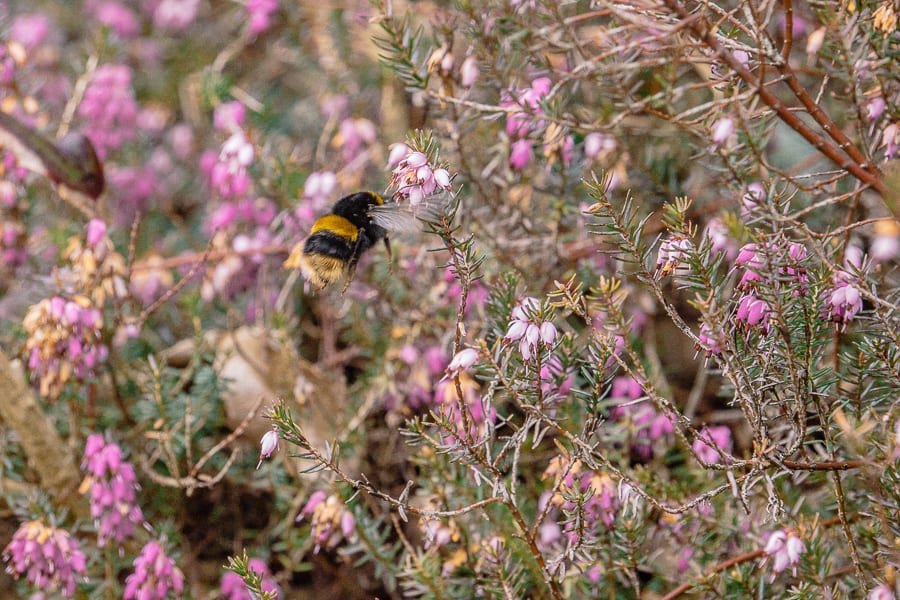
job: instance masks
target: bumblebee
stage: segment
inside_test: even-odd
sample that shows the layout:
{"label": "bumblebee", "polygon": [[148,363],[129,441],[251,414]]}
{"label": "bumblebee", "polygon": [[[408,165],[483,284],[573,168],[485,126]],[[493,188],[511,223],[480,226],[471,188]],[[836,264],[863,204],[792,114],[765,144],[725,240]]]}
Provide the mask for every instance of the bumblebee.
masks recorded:
{"label": "bumblebee", "polygon": [[333,207],[331,212],[318,218],[313,225],[308,237],[293,249],[284,266],[291,269],[300,269],[302,275],[316,290],[320,290],[346,276],[345,291],[353,277],[359,258],[380,240],[384,242],[389,261],[393,258],[388,234],[417,228],[416,219],[438,220],[446,208],[446,201],[423,204],[414,208],[394,202],[386,203],[382,197],[374,192],[364,191],[343,197]]}

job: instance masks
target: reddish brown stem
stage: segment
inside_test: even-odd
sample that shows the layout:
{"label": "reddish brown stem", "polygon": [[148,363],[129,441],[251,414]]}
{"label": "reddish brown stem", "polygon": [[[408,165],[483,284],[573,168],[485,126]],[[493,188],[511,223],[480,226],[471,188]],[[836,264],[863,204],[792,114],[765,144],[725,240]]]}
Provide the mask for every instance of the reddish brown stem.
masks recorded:
{"label": "reddish brown stem", "polygon": [[674,14],[687,23],[686,28],[690,30],[739,76],[743,81],[756,90],[761,100],[773,110],[783,122],[798,133],[819,151],[838,166],[878,192],[883,197],[887,195],[888,189],[880,173],[873,165],[869,165],[861,153],[805,92],[793,73],[786,65],[779,68],[787,74],[785,80],[816,121],[839,145],[835,145],[805,123],[780,99],[776,96],[761,82],[730,52],[721,44],[704,17],[688,13],[678,0],[664,0],[666,5]]}

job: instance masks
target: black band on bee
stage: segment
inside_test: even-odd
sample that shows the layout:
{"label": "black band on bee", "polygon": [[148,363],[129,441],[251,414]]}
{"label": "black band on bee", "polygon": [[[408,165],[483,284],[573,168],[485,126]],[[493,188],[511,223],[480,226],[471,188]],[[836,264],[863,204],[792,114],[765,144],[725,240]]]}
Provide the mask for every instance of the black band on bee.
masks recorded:
{"label": "black band on bee", "polygon": [[326,230],[320,230],[308,237],[304,245],[304,254],[314,254],[333,257],[345,262],[350,261],[353,257],[357,243],[348,241],[345,237]]}

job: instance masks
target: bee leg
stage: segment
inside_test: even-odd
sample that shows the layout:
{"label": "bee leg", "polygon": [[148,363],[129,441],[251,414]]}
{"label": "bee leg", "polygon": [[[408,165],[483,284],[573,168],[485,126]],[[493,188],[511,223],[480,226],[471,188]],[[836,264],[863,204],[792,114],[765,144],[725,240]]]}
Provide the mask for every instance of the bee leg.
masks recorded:
{"label": "bee leg", "polygon": [[345,293],[353,279],[358,261],[361,253],[360,248],[362,239],[364,238],[365,228],[360,228],[358,232],[356,243],[351,258],[348,262],[346,273],[346,280],[341,292],[342,296]]}
{"label": "bee leg", "polygon": [[388,259],[389,271],[389,275],[393,273],[393,265],[392,252],[389,237],[385,236],[384,239],[384,243],[386,250]]}

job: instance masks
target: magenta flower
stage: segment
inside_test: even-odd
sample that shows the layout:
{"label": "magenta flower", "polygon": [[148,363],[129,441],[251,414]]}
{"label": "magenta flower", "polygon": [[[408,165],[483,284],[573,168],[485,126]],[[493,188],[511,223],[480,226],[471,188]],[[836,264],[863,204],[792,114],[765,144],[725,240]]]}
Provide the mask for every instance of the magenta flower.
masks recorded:
{"label": "magenta flower", "polygon": [[135,139],[138,114],[138,106],[135,100],[131,82],[131,69],[125,65],[108,64],[98,68],[86,90],[77,112],[86,122],[86,132],[94,146],[98,157],[102,160],[125,143]]}
{"label": "magenta flower", "polygon": [[98,547],[103,547],[111,540],[120,546],[129,538],[133,537],[135,525],[142,523],[144,518],[141,509],[137,504],[136,493],[138,486],[134,469],[130,463],[123,460],[120,447],[114,443],[107,443],[101,434],[92,434],[86,441],[85,452],[81,467],[86,475],[81,491],[90,491],[91,514],[98,532]]}
{"label": "magenta flower", "polygon": [[736,319],[739,325],[749,328],[759,327],[763,333],[768,333],[770,327],[769,320],[770,308],[768,303],[754,294],[750,293],[743,296],[740,301],[736,315]]}
{"label": "magenta flower", "polygon": [[93,11],[95,19],[100,23],[107,26],[118,36],[123,39],[131,39],[136,37],[140,32],[140,25],[136,15],[131,9],[119,2],[113,1],[105,1],[94,5]]}
{"label": "magenta flower", "polygon": [[50,24],[48,19],[45,15],[38,13],[31,13],[18,16],[13,20],[8,33],[8,40],[18,42],[24,46],[26,50],[32,50],[44,43],[48,36],[50,29]]}
{"label": "magenta flower", "polygon": [[835,323],[835,327],[843,332],[848,324],[864,306],[860,289],[855,282],[855,277],[848,273],[842,271],[833,278],[835,286],[823,292],[822,299],[824,303],[821,314],[822,318],[827,318]]}
{"label": "magenta flower", "polygon": [[29,583],[42,592],[58,589],[64,597],[74,597],[78,577],[84,578],[86,567],[86,560],[77,539],[72,537],[64,530],[45,526],[41,521],[30,521],[21,525],[3,552],[3,559],[7,564],[7,571],[17,579],[24,575]]}
{"label": "magenta flower", "polygon": [[499,105],[504,108],[514,109],[507,113],[507,133],[510,138],[518,138],[527,137],[534,126],[541,127],[542,121],[532,122],[532,114],[541,115],[540,103],[549,92],[551,87],[551,80],[545,76],[533,80],[531,87],[518,90],[511,94],[507,94],[505,99]]}
{"label": "magenta flower", "polygon": [[515,141],[511,146],[510,152],[509,163],[511,168],[516,171],[522,171],[532,159],[534,155],[532,144],[529,140],[524,138]]}
{"label": "magenta flower", "polygon": [[270,27],[272,14],[277,11],[279,6],[277,0],[247,0],[246,5],[246,9],[249,14],[249,22],[248,29],[250,34],[254,36],[266,30]]}
{"label": "magenta flower", "polygon": [[722,345],[718,334],[707,322],[702,322],[698,336],[699,342],[697,350],[703,350],[708,358],[713,355],[721,355],[722,351]]}
{"label": "magenta flower", "polygon": [[246,117],[246,107],[241,103],[237,101],[230,101],[219,105],[215,110],[213,116],[213,124],[216,129],[231,134],[236,133],[242,130]]}
{"label": "magenta flower", "polygon": [[313,493],[297,518],[297,523],[308,517],[310,521],[310,533],[315,545],[314,553],[318,553],[322,547],[329,549],[334,548],[341,540],[354,538],[355,524],[355,518],[337,495],[328,495],[325,491],[320,490]]}
{"label": "magenta flower", "polygon": [[40,302],[29,309],[23,322],[27,337],[24,348],[31,379],[39,388],[41,395],[52,398],[57,397],[65,385],[72,380],[82,382],[94,376],[97,367],[108,359],[109,351],[102,338],[103,316],[86,296],[76,296],[70,299],[55,296]]}
{"label": "magenta flower", "polygon": [[140,555],[133,561],[134,572],[126,578],[123,600],[165,600],[173,593],[180,596],[184,591],[184,576],[173,560],[166,555],[161,544],[155,541],[150,541],[143,548]]}
{"label": "magenta flower", "polygon": [[771,534],[765,546],[764,551],[767,557],[774,557],[772,568],[772,582],[776,576],[787,568],[791,566],[794,577],[797,573],[797,566],[801,556],[806,550],[804,542],[792,531],[779,530]]}
{"label": "magenta flower", "polygon": [[[231,571],[226,571],[221,578],[220,593],[223,600],[253,600],[251,594],[243,580],[238,574]],[[283,597],[282,591],[272,576],[266,563],[257,557],[249,560],[248,569],[261,577],[261,590],[274,595],[279,600]]]}
{"label": "magenta flower", "polygon": [[[695,454],[705,463],[711,464],[723,462],[727,464],[730,460],[727,455],[731,450],[731,430],[726,426],[714,426],[710,427],[705,427],[700,431],[700,435],[693,441],[692,448]],[[716,446],[714,446],[703,440],[708,440]],[[723,452],[727,456],[722,456]]]}

